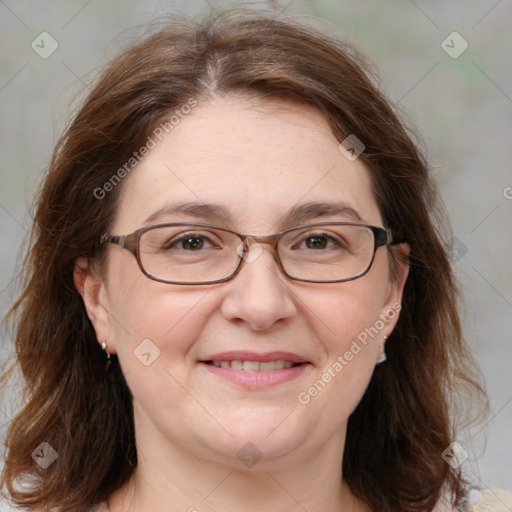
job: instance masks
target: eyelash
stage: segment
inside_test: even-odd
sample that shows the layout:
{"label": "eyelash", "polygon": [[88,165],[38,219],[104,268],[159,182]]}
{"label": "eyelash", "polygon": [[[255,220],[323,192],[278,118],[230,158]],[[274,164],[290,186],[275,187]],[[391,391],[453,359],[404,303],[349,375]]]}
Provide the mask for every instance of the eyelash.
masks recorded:
{"label": "eyelash", "polygon": [[206,241],[213,247],[215,246],[212,240],[203,234],[191,232],[189,233],[183,233],[175,236],[169,240],[163,245],[163,249],[169,249],[175,247],[179,244],[191,239],[199,239],[204,242]]}

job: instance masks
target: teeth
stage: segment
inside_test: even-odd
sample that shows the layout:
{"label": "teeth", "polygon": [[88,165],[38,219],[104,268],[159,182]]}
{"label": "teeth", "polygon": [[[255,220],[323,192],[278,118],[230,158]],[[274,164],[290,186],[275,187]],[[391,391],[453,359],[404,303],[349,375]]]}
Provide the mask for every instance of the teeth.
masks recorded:
{"label": "teeth", "polygon": [[263,362],[259,363],[259,370],[262,371],[271,371],[275,369],[275,363],[274,361],[270,361],[268,362]]}
{"label": "teeth", "polygon": [[260,363],[255,361],[244,361],[243,364],[243,369],[247,371],[258,371],[260,368]]}
{"label": "teeth", "polygon": [[285,361],[283,360],[276,360],[275,363],[275,368],[276,370],[280,370],[284,368],[285,366]]}
{"label": "teeth", "polygon": [[262,362],[247,360],[234,360],[230,361],[212,361],[212,365],[216,367],[229,368],[237,370],[254,371],[269,371],[293,368],[294,363],[290,361],[280,360],[275,360],[266,362]]}

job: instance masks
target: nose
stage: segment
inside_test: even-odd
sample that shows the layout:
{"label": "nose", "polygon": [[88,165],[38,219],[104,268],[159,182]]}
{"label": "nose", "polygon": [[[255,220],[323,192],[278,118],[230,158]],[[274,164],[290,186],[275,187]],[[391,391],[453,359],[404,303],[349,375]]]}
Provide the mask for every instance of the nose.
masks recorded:
{"label": "nose", "polygon": [[253,331],[265,331],[292,318],[297,312],[290,288],[290,284],[279,268],[273,255],[272,246],[255,242],[248,245],[248,249],[244,254],[242,267],[237,275],[230,281],[225,284],[227,292],[222,304],[222,313],[228,320],[247,325]]}

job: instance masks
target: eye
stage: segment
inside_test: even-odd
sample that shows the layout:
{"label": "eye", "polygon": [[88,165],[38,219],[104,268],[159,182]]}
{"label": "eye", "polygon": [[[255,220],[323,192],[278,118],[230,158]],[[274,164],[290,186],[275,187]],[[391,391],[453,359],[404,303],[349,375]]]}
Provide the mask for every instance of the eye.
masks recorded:
{"label": "eye", "polygon": [[308,237],[305,241],[305,244],[308,249],[324,249],[329,246],[329,244],[330,240],[325,236],[317,235],[316,235]]}
{"label": "eye", "polygon": [[208,237],[202,234],[192,233],[185,233],[169,240],[163,245],[163,249],[167,250],[172,249],[177,249],[187,251],[200,251],[209,248],[218,248],[218,244],[214,244]]}
{"label": "eye", "polygon": [[345,248],[346,245],[342,239],[333,235],[325,233],[308,233],[300,238],[296,244],[293,245],[292,249],[306,249],[315,250],[336,249]]}

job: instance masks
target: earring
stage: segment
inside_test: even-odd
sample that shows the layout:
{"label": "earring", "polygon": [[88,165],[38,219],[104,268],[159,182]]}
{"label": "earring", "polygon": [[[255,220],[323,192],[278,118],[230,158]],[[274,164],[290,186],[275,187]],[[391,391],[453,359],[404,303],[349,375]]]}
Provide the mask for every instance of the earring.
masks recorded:
{"label": "earring", "polygon": [[107,350],[107,344],[105,340],[104,339],[101,343],[101,347],[104,352],[105,352],[107,361],[106,363],[105,370],[106,370],[110,367],[111,361],[111,355]]}
{"label": "earring", "polygon": [[110,354],[107,350],[107,346],[106,341],[102,341],[101,343],[101,347],[104,352],[106,353],[107,359],[110,359]]}
{"label": "earring", "polygon": [[382,352],[378,359],[377,358],[376,364],[380,364],[386,361],[387,359],[387,358],[385,350],[385,343],[387,339],[387,336],[384,336],[384,340],[382,346]]}

